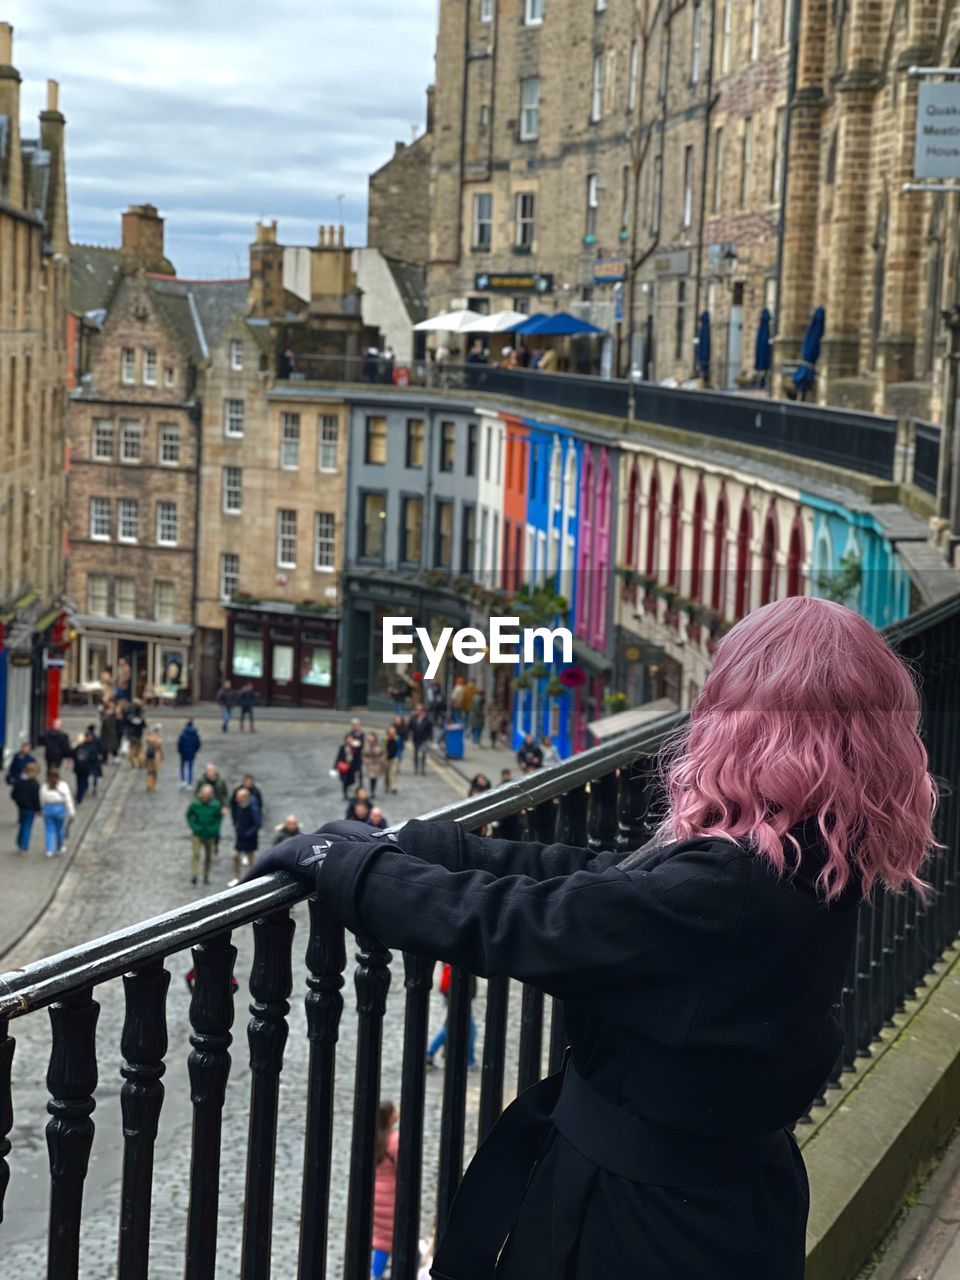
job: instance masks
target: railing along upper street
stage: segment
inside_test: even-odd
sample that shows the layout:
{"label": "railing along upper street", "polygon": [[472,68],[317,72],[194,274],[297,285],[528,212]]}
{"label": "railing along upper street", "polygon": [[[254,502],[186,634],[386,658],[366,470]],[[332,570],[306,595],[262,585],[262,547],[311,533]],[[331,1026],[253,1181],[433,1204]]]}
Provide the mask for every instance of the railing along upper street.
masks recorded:
{"label": "railing along upper street", "polygon": [[[212,1280],[218,1264],[217,1232],[222,1125],[234,1009],[232,932],[252,924],[255,952],[249,979],[250,1098],[241,1269],[244,1280],[270,1276],[279,1090],[294,979],[292,907],[308,895],[306,886],[276,875],[222,893],[0,976],[0,1203],[17,1155],[8,1138],[13,1126],[11,1022],[48,1007],[51,1027],[47,1137],[51,1175],[47,1276],[71,1280],[79,1273],[83,1190],[93,1142],[98,1063],[96,986],[122,979],[126,1009],[120,1045],[105,1046],[99,1055],[124,1077],[121,1095],[123,1157],[117,1271],[121,1280],[149,1277],[154,1149],[165,1094],[167,959],[192,947],[195,981],[190,1006],[193,1131],[184,1246],[186,1280]],[[846,1039],[830,1082],[852,1067],[960,929],[957,791],[960,777],[960,607],[959,599],[927,610],[890,630],[889,639],[914,666],[922,683],[925,743],[942,792],[936,830],[945,847],[928,872],[937,893],[929,903],[879,892],[860,912],[857,941],[838,1007]],[[500,836],[632,851],[651,834],[659,799],[653,757],[683,719],[673,716],[513,783],[426,816],[459,821],[471,831],[496,823]],[[467,1159],[468,975],[453,973],[439,1143],[427,1149],[425,1059],[433,960],[404,955],[404,1010],[396,1221],[392,1269],[395,1280],[416,1280],[426,1162],[436,1171],[436,1222],[443,1226]],[[299,1280],[317,1280],[327,1275],[334,1124],[333,1095],[347,958],[344,931],[318,897],[310,897],[304,985],[309,1061],[303,1100],[304,1149],[298,1260]],[[371,939],[358,938],[355,975],[357,1027],[349,1179],[342,1236],[345,1280],[365,1280],[369,1274],[377,1111],[380,1093],[383,1022],[391,980],[390,953]],[[480,1142],[501,1113],[506,1089],[509,978],[488,979],[477,1129]],[[548,1021],[543,992],[525,985],[521,999],[517,1090],[539,1079],[545,1055],[555,1068],[565,1047],[561,1006],[553,1000]]]}
{"label": "railing along upper street", "polygon": [[939,428],[931,423],[906,422],[915,447],[906,451],[913,466],[909,475],[897,475],[898,422],[897,418],[769,397],[764,393],[741,393],[666,386],[648,382],[497,367],[491,364],[415,363],[399,364],[370,356],[363,358],[299,355],[279,371],[286,386],[306,381],[395,388],[418,387],[493,395],[704,434],[725,441],[759,446],[790,456],[816,460],[886,481],[903,479],[935,494],[940,440]]}

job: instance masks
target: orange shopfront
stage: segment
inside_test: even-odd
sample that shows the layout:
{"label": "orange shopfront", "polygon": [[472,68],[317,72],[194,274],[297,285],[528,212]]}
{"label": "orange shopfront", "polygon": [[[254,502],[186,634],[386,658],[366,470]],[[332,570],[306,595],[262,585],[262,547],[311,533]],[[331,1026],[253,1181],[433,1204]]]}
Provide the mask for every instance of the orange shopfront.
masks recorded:
{"label": "orange shopfront", "polygon": [[328,708],[335,706],[337,650],[339,618],[272,606],[233,607],[228,610],[227,645],[225,673],[235,690],[251,683],[261,705]]}

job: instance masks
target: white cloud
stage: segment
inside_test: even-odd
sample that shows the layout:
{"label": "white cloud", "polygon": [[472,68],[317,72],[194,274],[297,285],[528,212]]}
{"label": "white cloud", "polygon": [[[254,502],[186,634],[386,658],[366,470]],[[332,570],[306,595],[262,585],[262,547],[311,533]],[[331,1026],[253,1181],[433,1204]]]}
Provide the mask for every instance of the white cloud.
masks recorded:
{"label": "white cloud", "polygon": [[61,105],[68,122],[68,177],[72,237],[81,242],[114,243],[119,235],[119,213],[128,203],[151,201],[167,219],[167,253],[185,277],[232,275],[243,260],[258,216],[277,217],[282,240],[308,240],[305,229],[338,220],[339,195],[350,241],[364,241],[367,176],[391,156],[395,139],[409,140],[413,123],[423,127],[426,88],[432,79],[437,0],[119,0],[4,0],[1,17],[15,26],[14,60],[23,78],[23,132],[31,137],[49,77],[61,82]]}

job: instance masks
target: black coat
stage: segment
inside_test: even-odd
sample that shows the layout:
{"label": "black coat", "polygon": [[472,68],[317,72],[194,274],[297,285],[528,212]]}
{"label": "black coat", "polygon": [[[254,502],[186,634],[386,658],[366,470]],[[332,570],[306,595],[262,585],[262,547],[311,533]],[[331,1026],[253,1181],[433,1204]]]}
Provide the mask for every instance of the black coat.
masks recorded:
{"label": "black coat", "polygon": [[[468,1171],[432,1273],[448,1280],[546,1280],[584,1280],[631,1273],[645,1280],[802,1280],[808,1192],[800,1151],[786,1129],[810,1106],[837,1058],[842,1035],[831,1013],[855,938],[858,888],[827,908],[812,889],[824,856],[813,827],[796,828],[805,856],[794,878],[779,878],[757,855],[727,840],[695,839],[652,850],[627,870],[618,865],[624,855],[469,836],[456,824],[411,822],[398,834],[364,844],[335,842],[318,856],[317,889],[350,929],[404,950],[450,961],[480,975],[509,974],[561,999],[571,1054],[567,1080],[529,1092],[500,1121]],[[569,1104],[577,1081],[591,1119]],[[621,1133],[643,1135],[624,1149]]]}
{"label": "black coat", "polygon": [[69,738],[63,730],[50,729],[45,732],[41,740],[45,751],[45,758],[48,769],[57,768],[62,764],[63,760],[71,757],[73,753],[71,747]]}
{"label": "black coat", "polygon": [[12,799],[19,810],[25,812],[41,812],[40,797],[40,784],[38,779],[21,776],[13,785],[11,792]]}

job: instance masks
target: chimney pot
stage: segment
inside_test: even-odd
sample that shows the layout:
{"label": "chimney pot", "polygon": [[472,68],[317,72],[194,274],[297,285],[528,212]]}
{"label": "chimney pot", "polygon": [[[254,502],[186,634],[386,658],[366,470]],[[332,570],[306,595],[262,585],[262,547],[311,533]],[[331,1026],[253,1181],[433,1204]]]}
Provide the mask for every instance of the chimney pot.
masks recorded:
{"label": "chimney pot", "polygon": [[13,54],[13,26],[7,22],[0,22],[0,65],[8,65],[12,64]]}
{"label": "chimney pot", "polygon": [[336,240],[336,230],[334,224],[330,224],[328,230],[329,246],[334,247]]}
{"label": "chimney pot", "polygon": [[338,229],[338,243],[339,247],[344,247],[345,241],[345,227],[341,224]]}
{"label": "chimney pot", "polygon": [[51,79],[47,81],[47,111],[56,112],[59,110],[59,85],[57,81]]}

